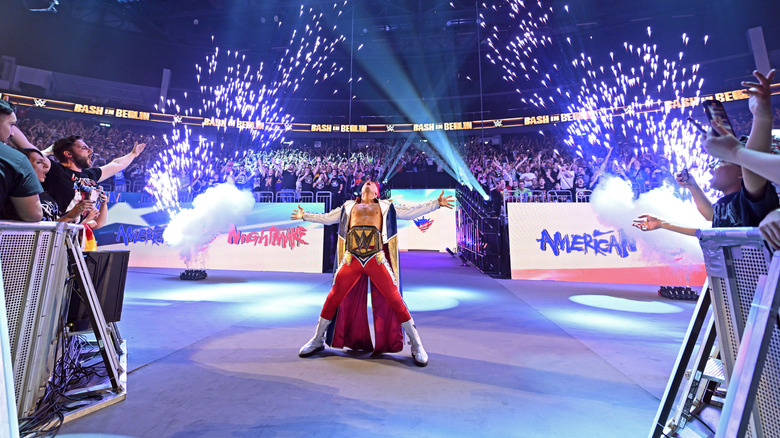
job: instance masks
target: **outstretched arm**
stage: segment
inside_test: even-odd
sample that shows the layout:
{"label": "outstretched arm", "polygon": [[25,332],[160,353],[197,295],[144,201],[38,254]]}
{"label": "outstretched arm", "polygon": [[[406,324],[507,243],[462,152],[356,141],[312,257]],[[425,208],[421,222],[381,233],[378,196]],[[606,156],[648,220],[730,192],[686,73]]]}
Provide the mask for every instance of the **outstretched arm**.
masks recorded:
{"label": "outstretched arm", "polygon": [[691,236],[696,236],[697,229],[693,228],[685,227],[670,223],[666,221],[647,214],[643,214],[633,221],[632,225],[637,228],[643,231],[652,231],[660,228]]}
{"label": "outstretched arm", "polygon": [[101,182],[113,176],[117,173],[123,170],[129,166],[137,156],[141,154],[146,147],[146,143],[136,143],[132,151],[124,156],[115,159],[111,162],[101,167],[102,174],[98,182]]}
{"label": "outstretched arm", "polygon": [[294,209],[291,215],[291,220],[303,220],[315,223],[321,223],[319,224],[329,225],[338,223],[341,215],[341,208],[337,208],[327,213],[322,214],[305,212],[299,204],[297,211]]}
{"label": "outstretched arm", "polygon": [[403,220],[411,220],[436,210],[441,207],[453,209],[452,196],[444,196],[444,190],[437,199],[434,199],[429,201],[417,204],[396,204],[395,207],[397,218]]}

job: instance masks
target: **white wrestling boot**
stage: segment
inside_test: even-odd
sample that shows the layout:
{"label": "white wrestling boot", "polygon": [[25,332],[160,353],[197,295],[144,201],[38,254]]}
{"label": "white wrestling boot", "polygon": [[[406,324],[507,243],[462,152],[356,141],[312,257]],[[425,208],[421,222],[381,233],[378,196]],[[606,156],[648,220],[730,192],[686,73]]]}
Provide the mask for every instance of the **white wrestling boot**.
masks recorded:
{"label": "white wrestling boot", "polygon": [[413,318],[401,324],[406,333],[409,338],[411,347],[411,351],[414,362],[417,366],[424,367],[428,365],[428,356],[422,345],[419,335],[414,324]]}
{"label": "white wrestling boot", "polygon": [[305,344],[299,351],[299,357],[305,358],[325,349],[325,335],[328,327],[331,321],[320,317],[316,329],[314,337]]}

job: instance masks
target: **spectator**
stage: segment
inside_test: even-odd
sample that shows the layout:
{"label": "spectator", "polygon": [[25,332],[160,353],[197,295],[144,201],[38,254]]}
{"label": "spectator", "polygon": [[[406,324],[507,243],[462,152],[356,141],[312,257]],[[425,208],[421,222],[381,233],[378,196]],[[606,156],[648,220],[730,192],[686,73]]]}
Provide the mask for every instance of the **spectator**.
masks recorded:
{"label": "spectator", "polygon": [[[725,195],[713,205],[709,205],[695,181],[685,172],[678,176],[678,181],[689,188],[699,211],[706,219],[711,220],[713,228],[722,227],[759,226],[767,215],[780,207],[775,189],[764,177],[746,169],[744,170],[737,164],[720,161],[711,166],[712,177],[711,184],[712,188],[721,192]],[[746,92],[750,95],[749,107],[754,116],[750,137],[745,148],[760,153],[769,151],[771,134],[771,92],[770,85],[774,75],[774,70],[766,77],[756,72],[758,83],[744,82],[749,88]],[[634,221],[634,226],[644,231],[648,231],[663,228],[689,235],[695,235],[696,229],[673,224],[650,215],[645,214]],[[713,120],[713,128],[726,138],[725,142],[731,141],[719,120]],[[704,144],[715,144],[714,134],[711,129]],[[771,245],[775,245],[780,242],[773,242],[771,233],[766,233]]]}
{"label": "spectator", "polygon": [[575,180],[575,184],[573,188],[569,190],[572,192],[572,199],[578,202],[581,200],[577,196],[579,192],[582,192],[589,189],[587,187],[585,184],[584,180],[581,176],[577,176]]}
{"label": "spectator", "polygon": [[39,195],[43,190],[36,174],[26,156],[13,148],[7,145],[11,136],[13,128],[17,120],[14,108],[6,101],[0,99],[0,148],[0,205],[4,206],[3,219],[17,218],[23,221],[34,222],[42,220],[43,216]]}
{"label": "spectator", "polygon": [[[94,202],[90,200],[81,200],[71,211],[61,214],[54,199],[50,195],[44,191],[39,195],[41,202],[44,218],[42,219],[48,221],[71,222],[77,222],[83,213],[88,213],[92,217],[96,217],[99,212],[94,206]],[[50,160],[44,156],[40,150],[33,148],[28,148],[21,151],[29,160],[40,182],[43,183],[51,166]]]}
{"label": "spectator", "polygon": [[520,179],[517,183],[517,188],[516,190],[518,195],[520,199],[524,202],[528,200],[530,195],[531,195],[531,190],[525,186],[525,181]]}
{"label": "spectator", "polygon": [[83,140],[81,136],[71,136],[58,140],[52,147],[52,152],[60,163],[52,163],[50,172],[44,184],[44,188],[54,199],[61,211],[68,211],[83,199],[97,200],[97,183],[109,178],[129,166],[136,157],[144,151],[146,145],[136,143],[131,152],[101,167],[92,167],[91,158],[93,151]]}

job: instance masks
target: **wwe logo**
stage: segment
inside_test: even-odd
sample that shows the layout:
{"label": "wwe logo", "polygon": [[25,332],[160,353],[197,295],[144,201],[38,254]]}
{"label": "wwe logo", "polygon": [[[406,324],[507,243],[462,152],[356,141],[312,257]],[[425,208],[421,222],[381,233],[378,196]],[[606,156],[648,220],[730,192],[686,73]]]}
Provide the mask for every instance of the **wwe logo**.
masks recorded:
{"label": "wwe logo", "polygon": [[495,120],[493,121],[494,127],[502,127],[502,120]]}
{"label": "wwe logo", "polygon": [[173,118],[173,122],[178,124],[182,122],[182,116],[176,115],[174,115]]}
{"label": "wwe logo", "polygon": [[394,125],[386,125],[386,131],[389,132],[394,132]]}
{"label": "wwe logo", "polygon": [[47,100],[41,99],[34,99],[34,105],[37,107],[45,107]]}
{"label": "wwe logo", "polygon": [[292,128],[292,124],[290,123],[285,123],[285,129],[286,131],[290,131]]}
{"label": "wwe logo", "polygon": [[357,249],[361,250],[361,252],[365,252],[374,248],[372,244],[371,237],[370,233],[363,232],[355,236],[355,244]]}

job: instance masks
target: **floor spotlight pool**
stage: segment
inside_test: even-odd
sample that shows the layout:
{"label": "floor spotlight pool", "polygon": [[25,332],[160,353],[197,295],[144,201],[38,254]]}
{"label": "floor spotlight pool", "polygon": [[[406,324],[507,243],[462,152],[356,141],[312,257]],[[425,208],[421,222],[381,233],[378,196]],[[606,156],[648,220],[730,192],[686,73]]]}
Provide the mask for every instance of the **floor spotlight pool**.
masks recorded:
{"label": "floor spotlight pool", "polygon": [[575,295],[568,298],[573,302],[583,305],[593,307],[611,310],[640,313],[678,313],[683,311],[682,307],[664,302],[658,301],[635,300],[605,295]]}

